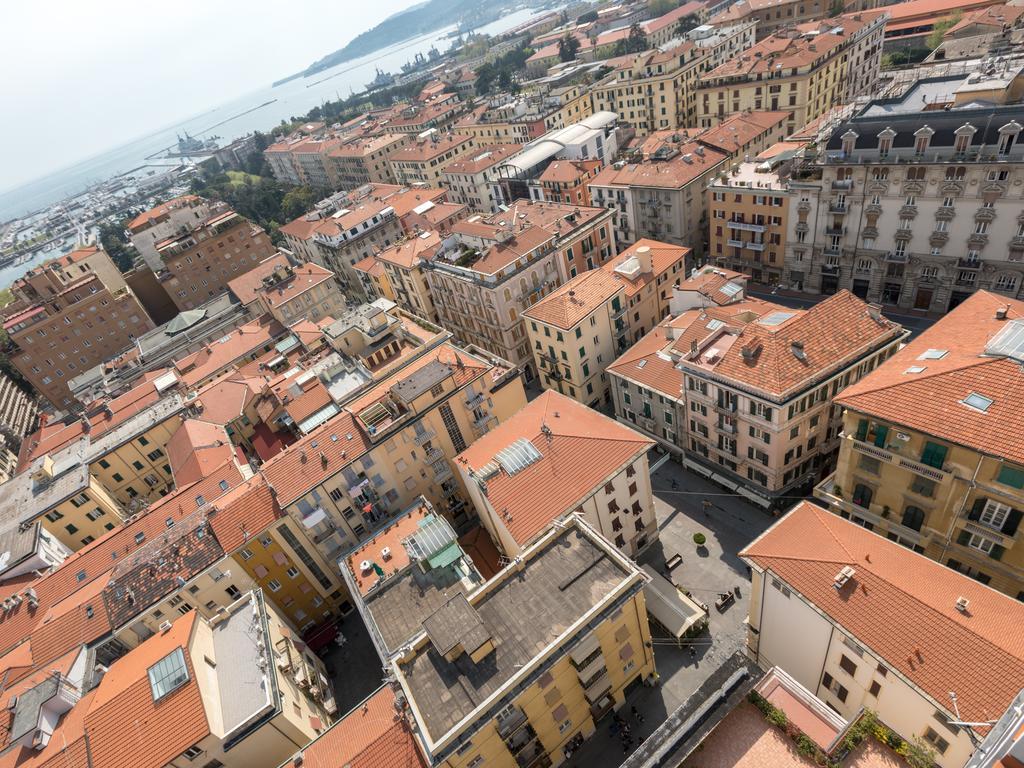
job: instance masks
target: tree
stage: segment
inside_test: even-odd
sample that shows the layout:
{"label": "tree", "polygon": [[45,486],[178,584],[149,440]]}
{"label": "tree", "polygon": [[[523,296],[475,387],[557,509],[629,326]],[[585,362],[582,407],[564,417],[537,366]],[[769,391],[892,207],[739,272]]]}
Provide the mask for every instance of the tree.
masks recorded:
{"label": "tree", "polygon": [[579,16],[576,21],[577,25],[581,25],[597,21],[599,16],[597,10],[593,10],[584,13]]}
{"label": "tree", "polygon": [[650,0],[648,6],[648,10],[652,17],[656,17],[661,16],[678,7],[679,3],[674,0]]}
{"label": "tree", "polygon": [[559,40],[558,47],[558,54],[560,62],[569,62],[575,59],[581,46],[579,39],[573,35],[567,34]]}
{"label": "tree", "polygon": [[678,21],[675,31],[675,35],[682,37],[701,24],[700,17],[696,14],[688,14]]}
{"label": "tree", "polygon": [[12,350],[13,346],[9,339],[7,331],[0,325],[0,373],[6,374],[21,389],[27,393],[33,393],[33,388],[16,367],[12,363],[9,358],[9,354]]}
{"label": "tree", "polygon": [[960,21],[962,14],[958,10],[952,17],[935,23],[932,30],[926,38],[926,45],[929,50],[934,50],[942,44],[945,32]]}
{"label": "tree", "polygon": [[100,225],[99,238],[101,245],[121,272],[126,273],[132,269],[136,258],[139,254],[135,247],[126,238],[124,234],[124,224],[105,222]]}
{"label": "tree", "polygon": [[642,52],[648,48],[646,35],[638,22],[634,22],[629,29],[629,33],[627,38],[618,42],[616,46],[615,55],[623,55]]}

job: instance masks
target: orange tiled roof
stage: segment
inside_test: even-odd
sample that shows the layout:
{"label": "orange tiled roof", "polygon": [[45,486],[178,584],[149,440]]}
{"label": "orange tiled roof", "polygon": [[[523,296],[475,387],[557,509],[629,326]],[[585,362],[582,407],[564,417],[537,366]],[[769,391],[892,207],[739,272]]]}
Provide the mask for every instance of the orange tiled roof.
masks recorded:
{"label": "orange tiled roof", "polygon": [[128,223],[127,228],[134,232],[146,227],[154,220],[166,214],[170,211],[185,205],[190,205],[201,200],[198,196],[192,195],[184,195],[161,203],[148,210],[136,216],[132,221]]}
{"label": "orange tiled roof", "polygon": [[[344,411],[333,418],[265,463],[261,470],[275,493],[279,504],[287,506],[310,489],[322,483],[339,472],[369,450],[370,442],[350,413]],[[327,461],[321,458],[322,453]]]}
{"label": "orange tiled roof", "polygon": [[506,144],[494,144],[485,146],[481,146],[446,165],[443,172],[447,174],[476,174],[494,166],[522,150],[522,145]]}
{"label": "orange tiled roof", "polygon": [[[627,186],[667,188],[678,189],[694,181],[724,163],[729,158],[726,154],[711,148],[707,148],[695,141],[689,141],[679,145],[679,155],[667,161],[646,161],[639,163],[628,163],[623,168],[605,167],[590,183],[591,187],[598,186]],[[683,155],[689,155],[690,163],[684,159]]]}
{"label": "orange tiled roof", "polygon": [[[627,296],[634,295],[651,282],[671,269],[674,264],[685,263],[685,259],[691,249],[687,247],[678,246],[646,238],[640,238],[628,248],[602,266],[603,270],[612,273],[625,287]],[[651,271],[643,271],[635,279],[631,279],[616,271],[625,262],[636,255],[641,248],[649,249],[652,267]]]}
{"label": "orange tiled roof", "polygon": [[466,134],[443,134],[435,141],[428,139],[423,139],[399,149],[390,156],[391,162],[426,162],[455,149],[467,146],[471,147],[474,141],[473,136]]}
{"label": "orange tiled roof", "polygon": [[540,182],[557,183],[571,183],[583,178],[600,169],[602,165],[601,160],[559,161],[555,160],[546,168],[539,178]]}
{"label": "orange tiled roof", "polygon": [[412,269],[422,261],[432,257],[441,243],[441,238],[438,232],[429,232],[409,238],[386,249],[377,254],[376,258],[380,261],[390,263],[407,270]]}
{"label": "orange tiled roof", "polygon": [[293,271],[294,277],[272,288],[262,290],[261,293],[272,307],[278,307],[290,301],[306,291],[331,279],[334,275],[331,271],[312,262],[308,262],[295,267]]}
{"label": "orange tiled roof", "polygon": [[246,482],[226,492],[213,503],[218,513],[209,517],[209,523],[218,541],[225,552],[232,552],[261,533],[283,514],[263,476],[258,474]]}
{"label": "orange tiled roof", "polygon": [[221,425],[195,419],[190,419],[183,422],[173,434],[166,447],[168,462],[171,467],[175,483],[180,485],[200,480],[212,470],[234,455],[234,449],[225,428]]}
{"label": "orange tiled roof", "polygon": [[[363,542],[359,548],[352,551],[346,558],[346,562],[361,595],[365,596],[378,581],[378,577],[373,570],[364,575],[360,567],[362,561],[367,560],[378,565],[388,574],[400,571],[409,565],[410,561],[405,547],[400,544],[403,540],[417,531],[419,522],[427,516],[429,510],[423,504],[419,504],[390,523],[387,528],[377,532],[373,537]],[[391,555],[389,560],[383,561],[379,554],[384,547],[390,548]]]}
{"label": "orange tiled roof", "polygon": [[243,377],[231,371],[201,388],[197,394],[197,404],[202,407],[201,420],[212,423],[226,425],[243,415],[244,411],[252,402],[262,388],[263,380]]}
{"label": "orange tiled roof", "polygon": [[[765,316],[747,321],[740,336],[728,334],[724,328],[714,332],[720,336],[703,348],[699,360],[681,360],[683,368],[713,370],[717,376],[763,391],[776,398],[782,398],[826,373],[835,370],[858,354],[899,336],[902,331],[898,325],[880,316],[875,319],[864,302],[845,289],[805,311],[777,307],[776,311],[790,316],[775,325],[764,325]],[[719,350],[718,362],[709,362],[706,353],[711,348]],[[803,345],[803,360],[793,353],[793,341]],[[744,347],[756,351],[752,359],[745,358],[741,351]],[[731,305],[721,309],[737,311],[739,305]]]}
{"label": "orange tiled roof", "polygon": [[660,324],[627,350],[606,369],[609,373],[613,372],[639,384],[675,399],[680,397],[682,385],[682,374],[676,367],[673,361],[658,353],[671,341],[664,324]]}
{"label": "orange tiled roof", "polygon": [[785,123],[789,118],[791,113],[783,111],[752,111],[738,113],[727,118],[717,125],[699,134],[697,138],[701,143],[709,145],[724,152],[731,153],[736,152],[757,137]]}
{"label": "orange tiled roof", "polygon": [[[991,455],[1001,456],[1024,465],[1024,412],[1021,408],[1024,378],[1020,363],[1006,357],[986,356],[984,350],[989,341],[1010,321],[1024,319],[1024,303],[979,290],[869,375],[839,393],[836,402],[846,407]],[[972,392],[993,399],[987,411],[982,412],[961,403]],[[939,359],[921,359],[922,354],[933,349],[947,352]],[[996,319],[996,309],[1007,309],[1007,320]],[[907,372],[912,366],[924,369],[918,372]]]}
{"label": "orange tiled roof", "polygon": [[[513,539],[523,546],[545,530],[552,521],[570,512],[597,487],[601,486],[612,473],[650,448],[655,443],[631,429],[561,394],[548,390],[511,417],[479,439],[455,460],[465,469],[479,473],[483,467],[495,461],[496,454],[520,439],[527,439],[543,457],[511,476],[503,469],[487,480],[487,501],[500,516]],[[550,435],[541,430],[546,426]]]}
{"label": "orange tiled roof", "polygon": [[[418,748],[411,730],[405,719],[396,715],[396,704],[393,692],[386,684],[302,750],[302,768],[426,768],[426,764]],[[298,768],[290,760],[281,768]]]}
{"label": "orange tiled roof", "polygon": [[[188,645],[197,614],[193,611],[173,623],[171,629],[155,635],[112,664],[95,691],[85,722],[93,768],[121,768],[126,765],[142,768],[159,768],[208,735],[210,730]],[[183,648],[190,679],[156,703],[153,699],[147,669],[178,648]]]}
{"label": "orange tiled roof", "polygon": [[287,267],[290,263],[286,255],[279,252],[260,262],[251,269],[228,282],[228,288],[240,301],[243,305],[247,305],[256,300],[263,287],[262,282],[263,278],[269,276],[279,267]]}
{"label": "orange tiled roof", "polygon": [[623,289],[623,282],[618,281],[613,274],[603,269],[587,271],[573,278],[523,312],[525,317],[564,329],[571,329]]}
{"label": "orange tiled roof", "polygon": [[186,386],[192,386],[217,373],[242,358],[271,343],[283,330],[277,321],[260,319],[243,325],[221,338],[206,345],[198,351],[176,361],[174,365]]}
{"label": "orange tiled roof", "polygon": [[[957,691],[962,721],[987,722],[1005,709],[1024,686],[1024,605],[970,578],[847,521],[811,503],[802,502],[739,555],[781,578],[851,635],[948,710],[948,691]],[[836,573],[845,565],[856,569],[851,585],[839,591],[832,585]],[[962,613],[955,606],[959,596],[969,598],[969,611]]]}

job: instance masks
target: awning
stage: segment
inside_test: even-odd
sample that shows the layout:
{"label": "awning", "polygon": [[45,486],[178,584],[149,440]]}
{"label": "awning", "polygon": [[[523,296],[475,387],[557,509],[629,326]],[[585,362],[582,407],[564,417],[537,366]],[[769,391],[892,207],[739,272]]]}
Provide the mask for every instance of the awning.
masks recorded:
{"label": "awning", "polygon": [[706,621],[706,615],[702,608],[689,598],[660,574],[651,565],[647,564],[641,567],[651,580],[644,588],[646,607],[649,614],[667,631],[678,640],[686,636],[690,630]]}

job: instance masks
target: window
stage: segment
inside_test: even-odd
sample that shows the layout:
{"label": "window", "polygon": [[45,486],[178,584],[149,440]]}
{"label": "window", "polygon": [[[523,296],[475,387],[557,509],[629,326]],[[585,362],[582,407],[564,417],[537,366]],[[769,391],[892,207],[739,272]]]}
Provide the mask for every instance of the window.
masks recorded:
{"label": "window", "polygon": [[869,508],[873,497],[873,489],[863,484],[858,483],[855,487],[852,500],[855,505],[867,509]]}
{"label": "window", "polygon": [[877,698],[880,692],[880,683],[877,681],[873,681],[868,691],[869,694],[874,697]]}
{"label": "window", "polygon": [[193,745],[187,749],[182,753],[182,756],[191,761],[198,757],[202,754],[203,750],[197,745]]}
{"label": "window", "polygon": [[929,441],[925,445],[921,457],[921,462],[929,466],[939,469],[943,467],[948,450],[946,446],[936,444]]}
{"label": "window", "polygon": [[924,521],[925,515],[923,510],[916,506],[908,505],[904,511],[902,519],[902,525],[916,531],[920,531]]}
{"label": "window", "polygon": [[933,729],[928,727],[923,735],[924,740],[930,744],[939,754],[943,754],[948,749],[949,745],[948,741],[941,736]]}
{"label": "window", "polygon": [[1005,523],[1012,508],[1007,505],[1003,504],[991,499],[987,499],[981,511],[978,521],[992,528],[1001,529]]}
{"label": "window", "polygon": [[158,701],[187,682],[189,678],[182,648],[177,648],[148,669],[148,675],[154,701]]}
{"label": "window", "polygon": [[997,482],[1015,488],[1020,489],[1024,488],[1024,470],[1008,464],[1002,464],[996,478]]}
{"label": "window", "polygon": [[857,666],[854,662],[845,655],[841,655],[839,663],[840,668],[852,677],[856,674]]}
{"label": "window", "polygon": [[225,593],[232,599],[237,599],[241,594],[240,590],[234,585],[230,585],[225,588]]}
{"label": "window", "polygon": [[250,560],[253,556],[253,552],[247,548],[241,550],[240,553],[244,560]]}
{"label": "window", "polygon": [[272,579],[267,582],[267,587],[273,592],[278,592],[281,588],[281,584],[277,579]]}

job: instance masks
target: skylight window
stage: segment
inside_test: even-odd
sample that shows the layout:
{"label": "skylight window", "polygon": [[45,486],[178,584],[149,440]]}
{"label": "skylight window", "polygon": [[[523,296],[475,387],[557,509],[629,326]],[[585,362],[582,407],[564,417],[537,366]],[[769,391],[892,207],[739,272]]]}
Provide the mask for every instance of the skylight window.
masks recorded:
{"label": "skylight window", "polygon": [[918,357],[919,360],[935,360],[944,358],[948,354],[948,350],[942,349],[933,349],[935,348],[927,350]]}
{"label": "skylight window", "polygon": [[926,366],[919,366],[915,365],[908,367],[905,371],[905,373],[910,374],[915,374],[923,372],[926,370]]}
{"label": "skylight window", "polygon": [[983,412],[987,412],[988,408],[992,405],[993,401],[992,399],[980,394],[972,392],[961,402],[970,407]]}
{"label": "skylight window", "polygon": [[730,282],[722,286],[719,290],[728,297],[733,297],[739,293],[741,289],[740,285]]}
{"label": "skylight window", "polygon": [[709,330],[714,331],[724,326],[726,324],[722,321],[717,319],[713,319],[707,323],[706,328]]}
{"label": "skylight window", "polygon": [[647,359],[641,359],[637,364],[637,368],[641,369],[644,368],[647,363]]}
{"label": "skylight window", "polygon": [[182,648],[177,648],[148,669],[148,676],[154,701],[158,701],[162,698],[188,682],[189,678]]}

